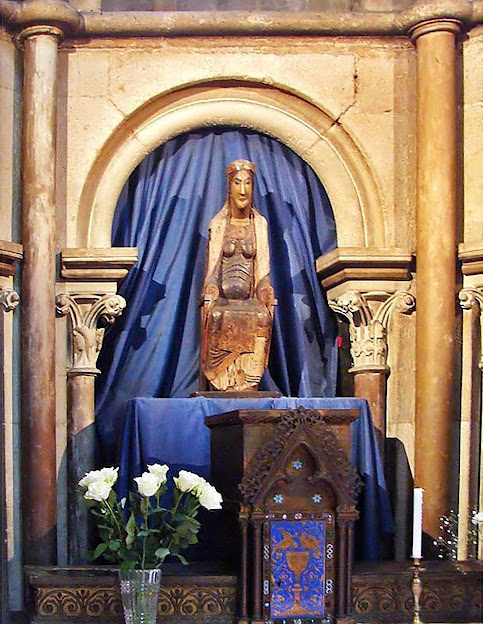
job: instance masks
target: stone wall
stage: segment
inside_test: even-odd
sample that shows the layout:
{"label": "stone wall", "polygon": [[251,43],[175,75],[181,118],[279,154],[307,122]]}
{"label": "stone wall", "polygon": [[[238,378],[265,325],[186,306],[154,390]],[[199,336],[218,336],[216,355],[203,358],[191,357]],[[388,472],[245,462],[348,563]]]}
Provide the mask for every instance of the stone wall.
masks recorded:
{"label": "stone wall", "polygon": [[481,202],[483,195],[482,155],[483,151],[483,62],[483,27],[479,27],[470,32],[468,38],[464,43],[461,67],[463,74],[463,103],[461,123],[461,134],[464,140],[464,159],[463,194],[464,210],[463,231],[465,243],[481,243],[483,230],[483,211]]}
{"label": "stone wall", "polygon": [[167,11],[291,11],[387,11],[404,9],[412,4],[412,0],[70,0],[71,4],[82,10],[123,11],[144,11],[148,10]]}

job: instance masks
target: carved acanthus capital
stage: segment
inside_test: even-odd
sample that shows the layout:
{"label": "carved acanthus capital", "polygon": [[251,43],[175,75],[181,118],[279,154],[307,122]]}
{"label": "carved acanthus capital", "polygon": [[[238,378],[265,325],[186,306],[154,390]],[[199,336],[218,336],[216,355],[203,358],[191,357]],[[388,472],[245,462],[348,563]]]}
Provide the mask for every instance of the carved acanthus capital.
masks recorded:
{"label": "carved acanthus capital", "polygon": [[17,306],[19,304],[20,298],[17,292],[13,290],[5,290],[0,287],[0,303],[3,307],[4,311],[7,312],[14,310]]}
{"label": "carved acanthus capital", "polygon": [[388,372],[387,359],[388,348],[387,341],[387,330],[391,316],[394,311],[404,314],[410,314],[415,308],[415,297],[407,291],[399,291],[393,294],[385,292],[372,292],[364,294],[357,291],[349,291],[335,300],[329,300],[329,305],[333,311],[349,320],[349,329],[353,362],[351,372],[370,371]]}
{"label": "carved acanthus capital", "polygon": [[96,374],[100,372],[95,365],[103,342],[105,327],[99,326],[102,322],[112,324],[122,313],[126,305],[124,298],[116,294],[94,295],[87,295],[83,294],[75,295],[59,294],[56,299],[56,311],[59,316],[67,316],[70,321],[72,333],[72,355],[73,363],[69,374]]}

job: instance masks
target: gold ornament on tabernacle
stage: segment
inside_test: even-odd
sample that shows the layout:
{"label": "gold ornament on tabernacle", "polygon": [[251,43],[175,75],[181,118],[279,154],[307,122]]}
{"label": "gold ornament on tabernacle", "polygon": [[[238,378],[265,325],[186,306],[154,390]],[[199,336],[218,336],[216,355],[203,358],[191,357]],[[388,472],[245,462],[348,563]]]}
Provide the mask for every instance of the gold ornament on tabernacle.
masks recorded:
{"label": "gold ornament on tabernacle", "polygon": [[270,279],[270,264],[267,220],[253,207],[253,195],[255,164],[247,160],[238,159],[227,166],[228,197],[221,210],[210,222],[205,276],[202,298],[201,325],[201,371],[212,389],[222,391],[240,391],[257,390],[268,361],[273,321],[273,311],[276,301]]}

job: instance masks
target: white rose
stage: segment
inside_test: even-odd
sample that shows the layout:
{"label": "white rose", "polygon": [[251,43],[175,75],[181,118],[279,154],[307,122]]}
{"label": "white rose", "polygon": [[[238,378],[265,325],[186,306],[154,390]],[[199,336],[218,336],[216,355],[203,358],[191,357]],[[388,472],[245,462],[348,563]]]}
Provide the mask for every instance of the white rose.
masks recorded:
{"label": "white rose", "polygon": [[118,472],[119,468],[104,468],[100,470],[94,470],[87,473],[79,482],[79,486],[87,488],[89,487],[89,485],[95,482],[105,482],[112,486],[117,480],[118,476]]}
{"label": "white rose", "polygon": [[193,492],[199,486],[206,483],[205,479],[198,475],[189,471],[181,470],[179,473],[178,477],[173,479],[176,486],[181,492]]}
{"label": "white rose", "polygon": [[111,485],[105,481],[101,480],[97,480],[90,483],[84,496],[87,500],[94,500],[99,502],[108,498],[110,493],[112,489]]}
{"label": "white rose", "polygon": [[79,482],[79,486],[87,488],[92,483],[98,481],[103,481],[103,479],[99,470],[94,470],[87,473],[86,474]]}
{"label": "white rose", "polygon": [[483,523],[483,511],[481,511],[477,513],[472,517],[472,523],[476,525],[477,524]]}
{"label": "white rose", "polygon": [[158,479],[159,485],[164,484],[167,480],[166,476],[169,470],[169,466],[165,464],[161,465],[156,463],[147,466],[149,473],[156,475]]}
{"label": "white rose", "polygon": [[99,472],[105,481],[111,485],[115,484],[118,478],[118,474],[119,468],[107,467],[109,468],[102,468]]}
{"label": "white rose", "polygon": [[149,472],[144,472],[141,476],[134,479],[137,483],[139,492],[142,496],[149,497],[153,496],[156,493],[160,486],[158,477],[156,475]]}
{"label": "white rose", "polygon": [[221,509],[222,497],[220,493],[210,483],[206,482],[197,487],[196,492],[200,505],[204,507],[209,510]]}

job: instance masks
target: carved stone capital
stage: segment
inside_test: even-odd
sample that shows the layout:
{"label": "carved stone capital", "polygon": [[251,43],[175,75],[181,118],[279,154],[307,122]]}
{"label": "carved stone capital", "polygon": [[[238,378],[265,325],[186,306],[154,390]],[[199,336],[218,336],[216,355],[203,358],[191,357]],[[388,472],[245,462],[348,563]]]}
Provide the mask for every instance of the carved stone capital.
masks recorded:
{"label": "carved stone capital", "polygon": [[353,362],[352,373],[367,371],[388,373],[387,358],[388,347],[387,342],[387,332],[389,321],[394,311],[404,314],[410,314],[415,308],[415,297],[407,291],[399,291],[392,294],[385,292],[374,292],[363,294],[357,291],[349,291],[335,300],[329,300],[329,305],[333,311],[349,320],[349,329]]}
{"label": "carved stone capital", "polygon": [[4,312],[8,312],[14,310],[17,306],[20,300],[20,298],[17,292],[13,290],[5,290],[0,287],[0,303],[3,307]]}
{"label": "carved stone capital", "polygon": [[483,288],[472,288],[463,288],[459,293],[460,306],[465,310],[470,310],[475,309],[479,312],[480,322],[481,350],[481,357],[478,366],[483,373]]}
{"label": "carved stone capital", "polygon": [[460,306],[465,310],[469,310],[474,307],[479,307],[480,313],[483,313],[483,288],[463,288],[459,293]]}
{"label": "carved stone capital", "polygon": [[126,305],[124,298],[117,294],[97,295],[88,295],[84,294],[74,295],[61,294],[56,297],[56,309],[58,316],[67,316],[70,321],[72,333],[72,352],[73,364],[69,371],[69,375],[84,374],[96,374],[100,372],[95,365],[103,342],[105,327],[99,326],[102,322],[112,324],[122,313]]}

